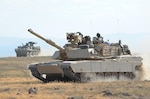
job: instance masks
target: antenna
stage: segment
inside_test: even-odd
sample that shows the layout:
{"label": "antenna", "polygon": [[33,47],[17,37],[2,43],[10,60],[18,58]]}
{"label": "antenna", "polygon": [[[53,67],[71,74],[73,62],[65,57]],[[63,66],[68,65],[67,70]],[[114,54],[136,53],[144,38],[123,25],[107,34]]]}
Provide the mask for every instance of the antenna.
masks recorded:
{"label": "antenna", "polygon": [[117,32],[118,36],[117,36],[119,40],[120,38],[119,31],[120,33],[119,28],[119,18],[117,18]]}

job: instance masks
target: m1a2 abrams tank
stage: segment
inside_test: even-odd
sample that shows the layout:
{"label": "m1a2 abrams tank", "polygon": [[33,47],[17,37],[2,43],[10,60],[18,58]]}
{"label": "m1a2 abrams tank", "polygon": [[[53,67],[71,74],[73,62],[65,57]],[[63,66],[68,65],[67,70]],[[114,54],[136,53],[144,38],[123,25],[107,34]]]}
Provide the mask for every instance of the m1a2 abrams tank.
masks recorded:
{"label": "m1a2 abrams tank", "polygon": [[40,52],[40,47],[38,46],[33,46],[37,43],[35,42],[29,41],[31,42],[29,42],[24,45],[20,46],[17,46],[19,47],[15,49],[16,55],[18,57],[24,57],[37,56]]}
{"label": "m1a2 abrams tank", "polygon": [[132,79],[136,79],[136,78],[141,76],[142,72],[142,58],[140,57],[132,56],[130,51],[127,45],[122,45],[120,40],[118,43],[113,43],[109,44],[109,43],[103,41],[103,39],[98,32],[97,37],[94,37],[92,41],[89,36],[83,36],[80,32],[74,33],[67,33],[67,36],[68,44],[65,44],[63,48],[57,45],[52,41],[48,40],[29,29],[28,31],[34,35],[45,41],[49,44],[58,49],[60,51],[56,51],[52,57],[56,59],[59,59],[59,61],[52,62],[46,63],[40,63],[30,64],[28,68],[30,69],[32,75],[38,79],[44,82],[48,82],[57,80],[60,81],[71,81],[88,82],[93,80],[97,80],[101,79],[104,80],[108,78],[114,78],[118,80],[120,80],[123,78]]}

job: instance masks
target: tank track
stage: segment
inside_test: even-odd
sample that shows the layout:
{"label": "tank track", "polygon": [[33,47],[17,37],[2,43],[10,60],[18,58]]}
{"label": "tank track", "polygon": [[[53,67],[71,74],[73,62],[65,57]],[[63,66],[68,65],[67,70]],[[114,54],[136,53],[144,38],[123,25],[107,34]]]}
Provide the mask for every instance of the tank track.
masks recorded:
{"label": "tank track", "polygon": [[36,78],[44,82],[47,82],[47,79],[43,78],[40,74],[35,66],[30,66],[29,68],[31,72],[32,75]]}
{"label": "tank track", "polygon": [[[65,65],[60,62],[56,62],[56,64],[60,64],[62,65],[58,65],[62,70],[62,72],[54,73],[40,74],[37,68],[37,66],[40,66],[40,64],[32,64],[28,67],[30,70],[32,75],[36,78],[46,83],[48,82],[57,81],[62,81],[66,82],[70,81],[77,82],[86,82],[99,81],[116,80],[128,80],[141,79],[143,76],[143,70],[141,65],[135,66],[135,72],[87,72],[77,73],[73,72],[72,67],[71,69],[70,65],[66,64]],[[52,65],[51,63],[43,63],[45,64]],[[43,76],[44,74],[45,76],[45,77]]]}
{"label": "tank track", "polygon": [[126,72],[120,73],[119,72],[113,73],[78,73],[76,74],[72,72],[68,71],[67,75],[66,75],[70,80],[68,81],[81,82],[88,82],[99,81],[103,80],[101,81],[106,81],[111,79],[114,80],[134,80],[135,78],[135,74],[131,72],[125,73]]}
{"label": "tank track", "polygon": [[[85,82],[100,81],[116,80],[133,80],[135,79],[137,75],[131,72],[112,72],[96,73],[72,73],[74,72],[70,69],[72,68],[65,68],[63,69],[64,73],[64,74],[63,78],[61,74],[48,74],[47,73],[46,78],[42,77],[35,67],[33,66],[34,67],[30,67],[31,72],[33,76],[42,81],[45,83],[56,81],[71,82],[71,81],[76,82]],[[140,72],[139,69],[138,72]]]}

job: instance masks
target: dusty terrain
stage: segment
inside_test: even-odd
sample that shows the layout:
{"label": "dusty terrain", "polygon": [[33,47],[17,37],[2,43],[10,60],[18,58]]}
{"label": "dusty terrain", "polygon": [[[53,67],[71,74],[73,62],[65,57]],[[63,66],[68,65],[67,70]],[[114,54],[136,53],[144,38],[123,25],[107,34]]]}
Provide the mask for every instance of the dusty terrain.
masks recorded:
{"label": "dusty terrain", "polygon": [[0,99],[30,99],[28,98],[35,99],[149,99],[150,97],[150,82],[148,81],[125,81],[101,82],[81,83],[68,82],[68,83],[61,82],[43,83],[40,81],[36,79],[31,76],[29,71],[27,68],[28,64],[36,62],[45,62],[54,61],[49,57],[35,57],[27,58],[23,57],[19,58],[12,57],[10,58],[0,58]]}

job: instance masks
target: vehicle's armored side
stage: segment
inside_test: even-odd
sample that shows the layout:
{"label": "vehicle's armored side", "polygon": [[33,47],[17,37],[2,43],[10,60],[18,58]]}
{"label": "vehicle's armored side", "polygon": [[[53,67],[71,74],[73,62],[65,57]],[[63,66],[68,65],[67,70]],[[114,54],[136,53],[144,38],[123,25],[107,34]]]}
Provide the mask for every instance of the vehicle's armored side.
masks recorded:
{"label": "vehicle's armored side", "polygon": [[30,70],[32,75],[38,79],[44,82],[48,82],[57,80],[60,81],[76,81],[85,82],[102,79],[103,80],[109,78],[111,78],[119,80],[123,78],[126,79],[136,79],[136,78],[140,79],[142,75],[142,57],[132,56],[130,51],[127,45],[122,45],[120,39],[118,43],[109,43],[104,41],[102,36],[98,33],[97,34],[91,41],[91,36],[82,36],[84,35],[79,32],[75,33],[66,33],[66,38],[68,42],[69,43],[65,44],[63,48],[59,46],[52,41],[44,38],[30,29],[28,29],[29,32],[43,40],[54,47],[55,47],[60,50],[56,51],[52,57],[55,59],[59,59],[59,61],[57,61],[46,63],[40,63],[30,64],[29,67]]}
{"label": "vehicle's armored side", "polygon": [[28,42],[24,45],[23,43],[22,46],[18,46],[15,50],[17,58],[18,57],[24,57],[37,56],[40,52],[40,46],[36,46],[34,45],[38,43],[34,42],[30,41],[31,42]]}

